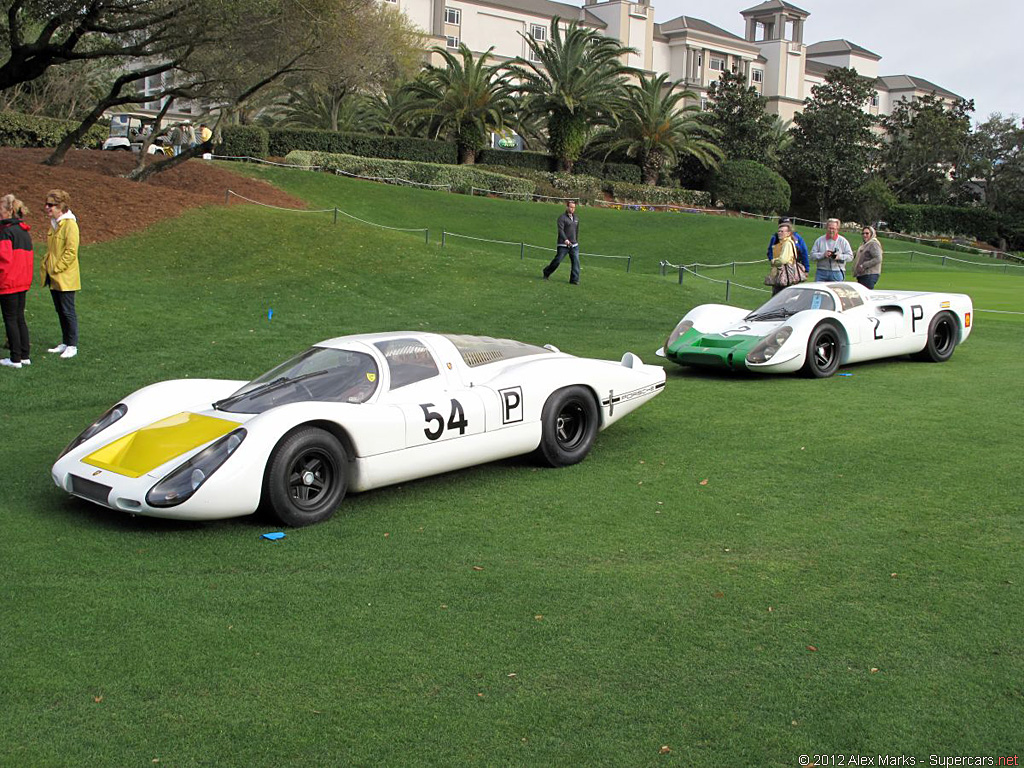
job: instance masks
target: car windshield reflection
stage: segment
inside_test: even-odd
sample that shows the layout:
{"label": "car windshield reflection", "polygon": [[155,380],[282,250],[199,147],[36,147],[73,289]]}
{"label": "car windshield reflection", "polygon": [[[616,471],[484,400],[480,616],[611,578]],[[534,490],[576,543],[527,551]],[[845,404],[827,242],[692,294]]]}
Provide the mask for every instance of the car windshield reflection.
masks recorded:
{"label": "car windshield reflection", "polygon": [[759,321],[777,319],[784,319],[806,310],[819,309],[831,311],[835,311],[835,301],[832,295],[824,290],[790,287],[781,291],[760,307],[746,316],[745,321]]}
{"label": "car windshield reflection", "polygon": [[231,396],[215,403],[214,407],[223,411],[241,413],[261,413],[271,408],[295,402],[316,401],[347,403],[363,403],[373,396],[379,383],[379,371],[374,358],[368,354],[355,351],[313,347],[247,384]]}

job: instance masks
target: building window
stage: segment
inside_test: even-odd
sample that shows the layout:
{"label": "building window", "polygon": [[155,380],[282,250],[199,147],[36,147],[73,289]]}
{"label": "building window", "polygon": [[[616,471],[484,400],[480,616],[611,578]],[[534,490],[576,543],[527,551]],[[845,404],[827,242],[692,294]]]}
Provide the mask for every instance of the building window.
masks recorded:
{"label": "building window", "polygon": [[547,29],[543,25],[535,24],[531,24],[530,31],[530,36],[535,40],[541,42],[546,40]]}
{"label": "building window", "polygon": [[752,83],[763,83],[764,77],[764,71],[760,69],[752,69]]}
{"label": "building window", "polygon": [[461,11],[460,9],[445,7],[445,24],[460,25],[461,23]]}
{"label": "building window", "polygon": [[446,38],[446,44],[448,48],[458,49],[460,42],[459,37],[457,36],[448,35]]}
{"label": "building window", "polygon": [[708,99],[705,97],[701,97],[700,102],[700,111],[706,111],[708,107]]}
{"label": "building window", "polygon": [[871,97],[871,101],[870,102],[872,107],[878,107],[880,101],[878,92],[874,92]]}
{"label": "building window", "polygon": [[713,56],[709,56],[709,69],[716,71],[725,71],[726,67],[726,63],[724,57]]}

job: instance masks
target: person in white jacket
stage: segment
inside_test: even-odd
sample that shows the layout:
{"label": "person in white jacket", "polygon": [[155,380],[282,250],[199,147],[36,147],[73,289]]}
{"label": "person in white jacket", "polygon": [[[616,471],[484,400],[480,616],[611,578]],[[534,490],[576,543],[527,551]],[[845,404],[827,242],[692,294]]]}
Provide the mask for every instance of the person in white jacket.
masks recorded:
{"label": "person in white jacket", "polygon": [[810,255],[810,260],[816,264],[815,281],[830,282],[843,281],[845,277],[845,267],[846,263],[853,260],[854,256],[851,245],[846,238],[839,233],[840,223],[838,219],[831,218],[826,221],[826,234],[818,238],[813,245]]}

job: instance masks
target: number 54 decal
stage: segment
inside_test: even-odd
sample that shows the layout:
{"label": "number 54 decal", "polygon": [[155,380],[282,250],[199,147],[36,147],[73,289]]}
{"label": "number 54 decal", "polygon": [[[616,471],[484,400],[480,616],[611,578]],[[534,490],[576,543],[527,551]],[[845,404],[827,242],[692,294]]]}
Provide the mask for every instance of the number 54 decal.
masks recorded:
{"label": "number 54 decal", "polygon": [[433,403],[421,404],[419,406],[423,411],[427,425],[434,423],[436,427],[428,427],[423,430],[426,437],[431,441],[439,439],[442,435],[445,429],[458,429],[460,435],[464,434],[468,424],[462,404],[457,399],[451,399],[451,412],[446,424],[443,415],[430,409],[435,407]]}

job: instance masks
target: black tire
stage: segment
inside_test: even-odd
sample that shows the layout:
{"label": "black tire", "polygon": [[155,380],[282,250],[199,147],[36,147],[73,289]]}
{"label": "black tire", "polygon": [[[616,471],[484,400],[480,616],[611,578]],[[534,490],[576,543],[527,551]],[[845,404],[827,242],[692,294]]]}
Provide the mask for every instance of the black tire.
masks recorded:
{"label": "black tire", "polygon": [[925,348],[917,355],[918,359],[933,362],[945,362],[952,356],[959,339],[959,325],[954,315],[950,312],[940,312],[930,321]]}
{"label": "black tire", "polygon": [[841,362],[843,349],[841,334],[834,324],[826,322],[818,325],[812,332],[808,341],[805,362],[803,370],[806,375],[813,378],[827,378],[835,374]]}
{"label": "black tire", "polygon": [[583,460],[589,452],[599,427],[599,413],[597,404],[590,390],[580,386],[572,386],[557,391],[550,396],[542,410],[542,434],[538,453],[543,462],[552,467],[570,466]]}
{"label": "black tire", "polygon": [[303,427],[290,434],[275,447],[267,467],[265,495],[271,511],[278,521],[287,526],[299,527],[321,522],[331,517],[344,497],[347,489],[346,465],[347,459],[343,446],[333,434],[315,427]]}

